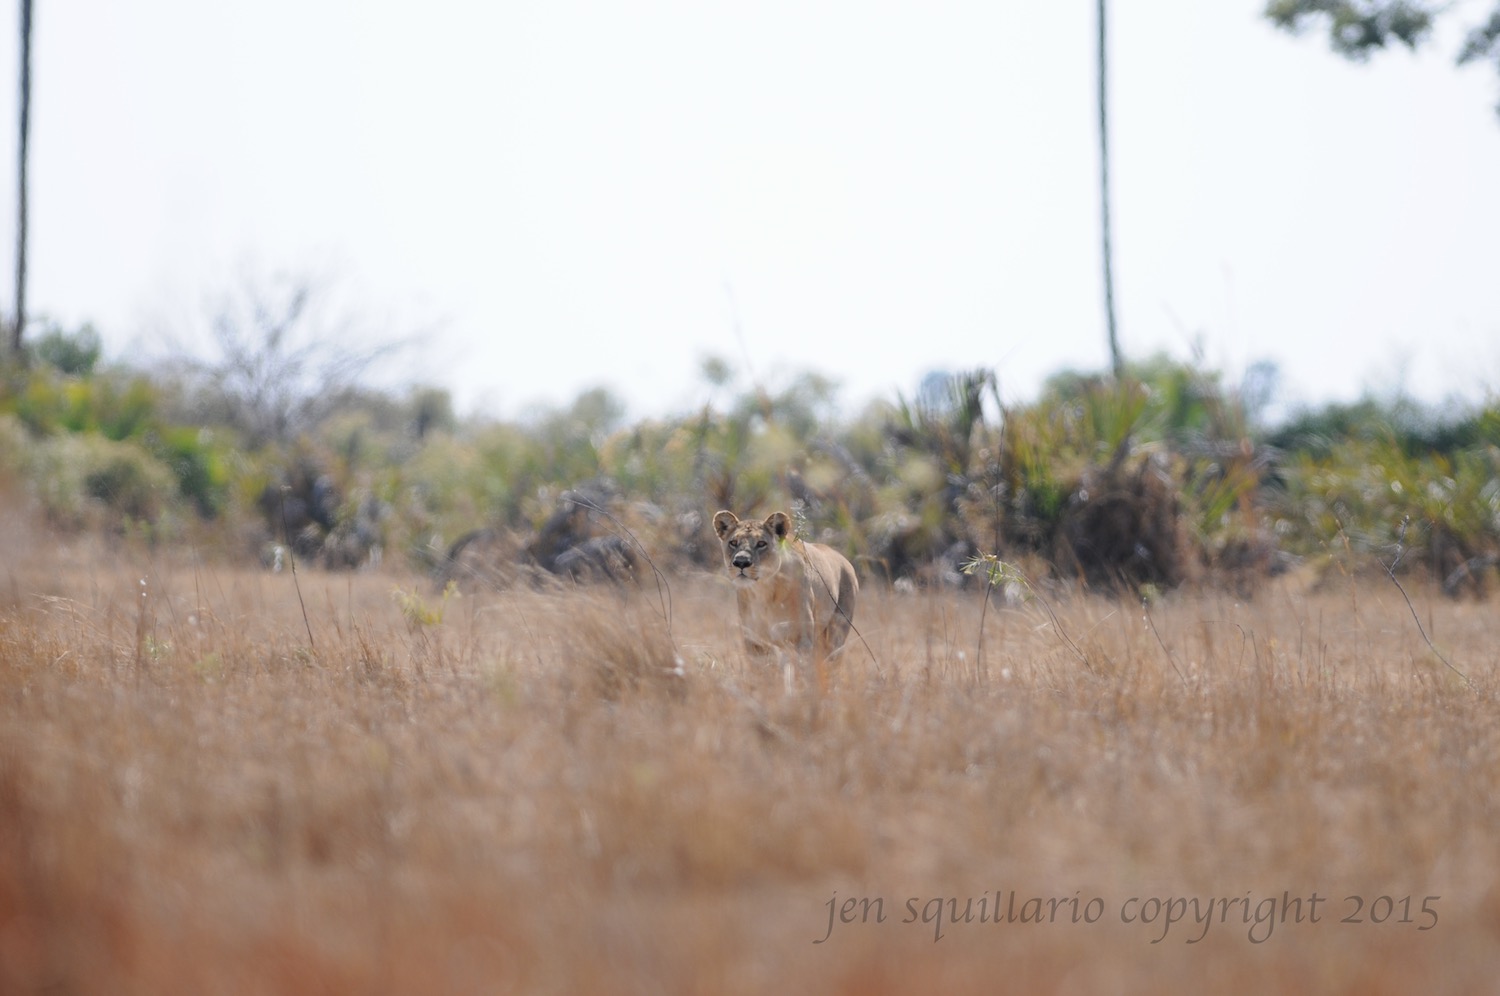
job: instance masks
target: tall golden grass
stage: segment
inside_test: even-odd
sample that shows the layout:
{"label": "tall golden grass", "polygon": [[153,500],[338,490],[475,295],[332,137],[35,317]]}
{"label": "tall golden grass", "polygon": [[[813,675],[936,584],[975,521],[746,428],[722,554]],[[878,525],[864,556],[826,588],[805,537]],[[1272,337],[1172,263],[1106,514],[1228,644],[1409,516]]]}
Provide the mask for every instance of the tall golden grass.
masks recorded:
{"label": "tall golden grass", "polygon": [[849,656],[822,697],[741,656],[730,592],[711,576],[672,577],[669,592],[492,592],[446,599],[415,578],[256,572],[165,554],[76,550],[14,525],[0,539],[0,992],[167,993],[1151,992],[1177,990],[1382,993],[1491,991],[1500,977],[1500,744],[1495,673],[1500,626],[1492,606],[1411,593],[1427,632],[1468,683],[1434,657],[1393,585],[1351,580],[1312,595],[1270,584],[1252,600],[1183,591],[1152,607],[1057,591],[1049,606],[989,604],[980,646],[981,595],[865,589]]}

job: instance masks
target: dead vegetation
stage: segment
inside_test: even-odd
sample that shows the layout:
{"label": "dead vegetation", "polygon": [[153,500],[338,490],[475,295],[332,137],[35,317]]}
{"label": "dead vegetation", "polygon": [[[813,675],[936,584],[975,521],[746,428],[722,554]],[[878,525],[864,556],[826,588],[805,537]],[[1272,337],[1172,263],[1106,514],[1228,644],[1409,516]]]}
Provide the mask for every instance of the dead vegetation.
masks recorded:
{"label": "dead vegetation", "polygon": [[[981,592],[928,590],[903,595],[870,583],[850,654],[825,697],[785,692],[781,677],[742,658],[729,591],[703,575],[674,576],[668,600],[653,590],[509,590],[445,598],[403,576],[301,573],[301,600],[291,578],[156,554],[101,556],[8,528],[0,578],[0,991],[151,993],[473,992],[1086,991],[1472,992],[1491,986],[1500,966],[1500,748],[1490,608],[1413,591],[1427,634],[1471,679],[1466,686],[1427,649],[1395,587],[1350,580],[1309,595],[1272,581],[1251,601],[1181,591],[1151,605],[1052,590],[1047,604],[991,602],[980,651]],[[1219,920],[1164,923],[1171,899],[1221,902]],[[953,922],[984,909],[1053,909],[1046,922]],[[1267,898],[1286,915],[1256,920]]]}

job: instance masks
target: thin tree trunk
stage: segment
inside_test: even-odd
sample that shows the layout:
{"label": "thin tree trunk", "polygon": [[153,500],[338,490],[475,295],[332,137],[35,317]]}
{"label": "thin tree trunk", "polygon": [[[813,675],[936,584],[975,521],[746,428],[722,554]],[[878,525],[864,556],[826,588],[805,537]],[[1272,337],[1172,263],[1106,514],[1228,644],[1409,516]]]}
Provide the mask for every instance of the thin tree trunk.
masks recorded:
{"label": "thin tree trunk", "polygon": [[1107,0],[1098,0],[1097,20],[1098,24],[1098,110],[1099,130],[1103,280],[1108,341],[1112,370],[1117,381],[1123,378],[1124,364],[1119,342],[1115,310],[1113,280],[1109,165],[1110,157],[1108,141],[1106,15]]}
{"label": "thin tree trunk", "polygon": [[19,132],[18,155],[18,216],[14,323],[10,345],[13,358],[19,363],[25,362],[22,350],[26,316],[27,253],[28,241],[28,174],[31,77],[32,0],[21,0],[21,44]]}

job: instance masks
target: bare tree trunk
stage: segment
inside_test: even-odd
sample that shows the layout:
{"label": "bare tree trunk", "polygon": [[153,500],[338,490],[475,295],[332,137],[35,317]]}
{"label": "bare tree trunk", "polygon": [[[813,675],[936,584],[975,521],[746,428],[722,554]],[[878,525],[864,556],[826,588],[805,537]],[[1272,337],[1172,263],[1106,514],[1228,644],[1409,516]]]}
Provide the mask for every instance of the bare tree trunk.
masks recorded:
{"label": "bare tree trunk", "polygon": [[14,322],[10,346],[12,355],[17,363],[24,363],[23,338],[26,321],[27,248],[28,244],[28,169],[31,74],[32,0],[21,0],[21,47],[18,164],[18,218]]}
{"label": "bare tree trunk", "polygon": [[1111,225],[1107,96],[1106,17],[1107,0],[1098,0],[1097,20],[1098,24],[1098,108],[1099,130],[1103,277],[1108,343],[1112,368],[1117,381],[1124,375],[1124,363],[1119,343],[1114,300]]}

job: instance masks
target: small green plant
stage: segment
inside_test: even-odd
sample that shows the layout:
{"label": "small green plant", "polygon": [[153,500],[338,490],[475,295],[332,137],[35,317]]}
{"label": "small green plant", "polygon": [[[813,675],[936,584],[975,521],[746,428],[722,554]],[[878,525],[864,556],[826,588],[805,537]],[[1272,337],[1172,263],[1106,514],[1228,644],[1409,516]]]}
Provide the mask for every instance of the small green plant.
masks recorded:
{"label": "small green plant", "polygon": [[984,626],[991,589],[998,585],[1005,584],[1008,594],[1018,595],[1024,601],[1035,600],[1047,613],[1056,632],[1068,645],[1079,661],[1092,671],[1092,666],[1087,657],[1062,628],[1049,603],[1043,599],[1021,569],[991,553],[981,553],[962,564],[960,568],[964,573],[971,576],[982,573],[986,583],[984,602],[982,606],[976,657],[982,681],[986,675],[983,654]]}
{"label": "small green plant", "polygon": [[1006,585],[1008,592],[1014,584],[1023,591],[1030,592],[1031,588],[1021,571],[1012,564],[1004,561],[994,554],[978,554],[960,566],[965,575],[983,574],[985,585],[976,650],[976,662],[982,681],[987,673],[983,653],[984,629],[991,589],[1002,584]]}
{"label": "small green plant", "polygon": [[434,606],[428,603],[417,590],[415,586],[407,589],[398,586],[392,590],[392,597],[400,609],[410,631],[419,632],[426,628],[438,626],[442,623],[448,602],[451,598],[461,597],[455,581],[450,580],[444,588],[439,602]]}
{"label": "small green plant", "polygon": [[1029,593],[1031,589],[1029,583],[1022,572],[1014,564],[1001,560],[996,554],[979,554],[961,565],[961,569],[964,574],[972,576],[982,572],[988,587],[1017,584]]}
{"label": "small green plant", "polygon": [[421,596],[414,585],[409,589],[395,587],[391,593],[400,610],[412,640],[413,658],[419,677],[425,677],[425,661],[440,663],[443,658],[441,625],[450,599],[460,597],[456,582],[451,579],[445,586],[437,604],[433,605]]}

